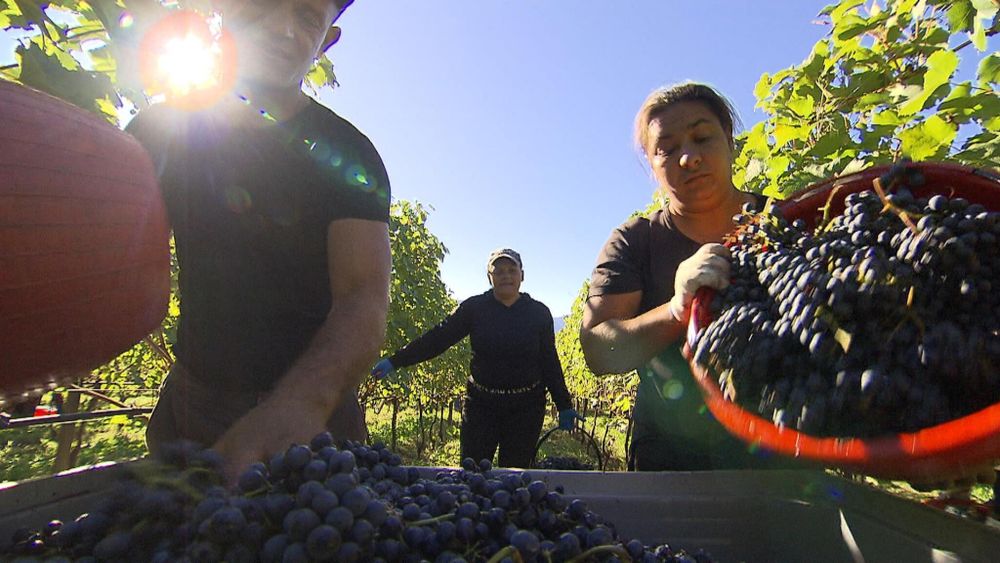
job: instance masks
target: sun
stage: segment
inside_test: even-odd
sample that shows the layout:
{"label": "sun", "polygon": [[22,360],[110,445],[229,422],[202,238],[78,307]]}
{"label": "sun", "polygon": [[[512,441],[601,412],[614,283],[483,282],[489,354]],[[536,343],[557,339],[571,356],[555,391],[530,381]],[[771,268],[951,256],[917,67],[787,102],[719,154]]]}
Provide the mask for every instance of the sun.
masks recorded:
{"label": "sun", "polygon": [[140,67],[142,72],[144,88],[149,96],[163,96],[168,103],[189,107],[204,107],[213,103],[232,86],[235,70],[233,45],[229,36],[221,31],[217,21],[191,11],[173,13],[154,25],[144,36],[140,50]]}
{"label": "sun", "polygon": [[158,71],[164,76],[169,92],[175,95],[185,95],[194,91],[213,87],[218,81],[218,69],[220,54],[219,45],[212,43],[206,44],[201,37],[189,32],[185,36],[168,40],[158,61]]}

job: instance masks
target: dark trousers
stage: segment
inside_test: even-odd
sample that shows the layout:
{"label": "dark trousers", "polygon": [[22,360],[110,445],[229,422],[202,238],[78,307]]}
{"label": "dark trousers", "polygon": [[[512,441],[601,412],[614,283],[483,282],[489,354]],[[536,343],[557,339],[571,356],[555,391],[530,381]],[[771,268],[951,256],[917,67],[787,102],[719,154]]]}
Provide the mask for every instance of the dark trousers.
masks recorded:
{"label": "dark trousers", "polygon": [[[146,430],[147,446],[152,454],[157,454],[163,445],[181,439],[192,441],[209,448],[238,420],[267,396],[259,392],[241,391],[225,391],[196,379],[180,363],[175,363],[161,386],[160,394]],[[327,423],[327,429],[338,439],[364,441],[368,438],[364,415],[355,392],[333,413]]]}
{"label": "dark trousers", "polygon": [[532,464],[544,417],[545,395],[527,397],[509,396],[499,400],[485,400],[471,396],[467,397],[464,405],[461,432],[461,459],[470,458],[478,462],[483,459],[492,460],[499,446],[498,466],[527,468]]}

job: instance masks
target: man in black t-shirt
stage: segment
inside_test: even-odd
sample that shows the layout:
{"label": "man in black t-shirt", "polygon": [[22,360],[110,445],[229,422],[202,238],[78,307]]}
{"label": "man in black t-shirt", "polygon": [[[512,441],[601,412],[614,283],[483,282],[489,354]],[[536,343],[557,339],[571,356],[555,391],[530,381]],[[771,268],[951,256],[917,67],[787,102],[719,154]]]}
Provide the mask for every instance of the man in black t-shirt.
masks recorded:
{"label": "man in black t-shirt", "polygon": [[220,3],[223,25],[234,34],[238,51],[236,94],[206,110],[191,113],[159,105],[142,112],[128,128],[148,149],[156,166],[176,242],[181,310],[175,349],[178,361],[167,378],[146,435],[153,452],[172,439],[187,438],[215,448],[227,459],[229,474],[328,428],[341,438],[363,439],[366,435],[356,387],[377,355],[384,336],[390,266],[388,231],[389,183],[381,159],[369,140],[349,123],[304,95],[300,83],[316,57],[331,45],[340,32],[332,23],[350,0],[275,0],[265,3],[232,1]]}

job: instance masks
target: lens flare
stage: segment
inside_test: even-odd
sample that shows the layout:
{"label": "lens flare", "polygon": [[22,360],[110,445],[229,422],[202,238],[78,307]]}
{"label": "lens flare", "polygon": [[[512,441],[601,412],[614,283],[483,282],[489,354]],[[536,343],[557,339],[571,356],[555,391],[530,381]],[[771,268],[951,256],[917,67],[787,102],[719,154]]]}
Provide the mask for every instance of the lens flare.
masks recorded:
{"label": "lens flare", "polygon": [[159,70],[166,78],[170,91],[175,95],[185,95],[194,90],[212,87],[217,82],[216,69],[216,61],[219,53],[217,46],[207,45],[197,36],[193,34],[188,34],[183,37],[169,40],[159,58]]}
{"label": "lens flare", "polygon": [[219,29],[217,16],[207,16],[190,11],[179,11],[165,17],[144,33],[140,46],[139,61],[145,90],[149,96],[163,95],[168,103],[192,109],[204,108],[214,103],[223,95],[229,93],[235,79],[235,47],[231,37]]}
{"label": "lens flare", "polygon": [[663,387],[663,395],[670,400],[678,400],[684,396],[685,390],[683,383],[675,380],[672,380],[665,383]]}

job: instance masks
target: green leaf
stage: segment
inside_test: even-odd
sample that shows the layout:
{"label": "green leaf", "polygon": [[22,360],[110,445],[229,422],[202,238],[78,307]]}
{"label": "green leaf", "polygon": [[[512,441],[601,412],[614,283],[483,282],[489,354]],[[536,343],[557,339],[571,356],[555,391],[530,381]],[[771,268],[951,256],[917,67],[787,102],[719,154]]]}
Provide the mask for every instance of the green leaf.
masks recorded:
{"label": "green leaf", "polygon": [[834,25],[837,25],[840,21],[843,18],[858,7],[864,4],[864,0],[841,0],[829,13],[831,20]]}
{"label": "green leaf", "polygon": [[41,27],[46,19],[45,15],[42,9],[49,2],[40,2],[33,0],[12,0],[15,6],[27,21]]}
{"label": "green leaf", "polygon": [[925,160],[930,158],[944,156],[957,134],[957,127],[947,122],[936,115],[932,115],[915,126],[900,132],[899,137],[903,153],[915,160]]}
{"label": "green leaf", "polygon": [[305,77],[305,82],[315,89],[317,89],[328,82],[328,77],[325,68],[319,64],[314,64]]}
{"label": "green leaf", "polygon": [[824,7],[816,16],[829,16],[838,6],[837,2],[833,4],[830,4]]}
{"label": "green leaf", "polygon": [[973,31],[970,35],[970,39],[977,50],[981,52],[986,50],[986,33],[982,22],[983,21],[976,17],[973,28]]}
{"label": "green leaf", "polygon": [[755,97],[758,102],[758,105],[770,95],[770,85],[769,74],[765,72],[761,75],[756,84],[753,91]]}
{"label": "green leaf", "polygon": [[837,41],[841,42],[849,40],[858,36],[864,33],[870,29],[869,22],[857,14],[850,13],[845,15],[841,21],[837,22],[834,31],[834,36]]}
{"label": "green leaf", "polygon": [[970,0],[955,0],[947,9],[947,18],[951,32],[964,32],[971,31],[973,26],[973,20],[975,13],[975,8]]}
{"label": "green leaf", "polygon": [[887,110],[873,112],[870,121],[871,125],[876,126],[896,126],[900,125],[906,121],[895,111],[891,109],[885,109]]}
{"label": "green leaf", "polygon": [[87,110],[103,115],[97,100],[108,98],[115,95],[110,79],[104,74],[79,70],[68,70],[53,57],[46,55],[37,43],[31,43],[28,47],[20,46],[15,51],[21,65],[20,82],[53,95]]}
{"label": "green leaf", "polygon": [[997,13],[999,8],[995,0],[972,0],[972,4],[977,12],[977,18],[986,19],[993,18]]}
{"label": "green leaf", "polygon": [[787,107],[801,117],[808,117],[813,113],[815,106],[815,100],[812,96],[806,95],[808,96],[793,96],[787,103]]}
{"label": "green leaf", "polygon": [[846,121],[842,119],[835,118],[827,130],[816,141],[814,145],[808,152],[809,156],[812,156],[823,159],[828,159],[844,147],[850,145],[851,141]]}
{"label": "green leaf", "polygon": [[770,159],[767,164],[767,175],[770,180],[774,181],[786,172],[791,164],[791,160],[788,156],[779,154]]}
{"label": "green leaf", "polygon": [[113,73],[116,68],[116,62],[111,49],[107,44],[103,46],[87,51],[90,61],[90,68],[96,72],[109,73]]}
{"label": "green leaf", "polygon": [[946,99],[936,106],[939,113],[946,114],[956,117],[968,117],[973,115],[977,110],[982,108],[982,97],[971,95],[971,83],[967,81],[954,86]]}
{"label": "green leaf", "polygon": [[859,172],[867,168],[868,164],[863,159],[853,158],[841,171],[839,176],[844,176]]}
{"label": "green leaf", "polygon": [[925,91],[932,91],[941,85],[947,83],[959,64],[959,56],[949,49],[942,49],[930,55],[926,62],[927,70],[924,76],[924,87]]}
{"label": "green leaf", "polygon": [[996,53],[992,53],[981,60],[977,70],[977,78],[980,84],[985,87],[988,84],[996,84],[1000,83],[1000,56]]}
{"label": "green leaf", "polygon": [[947,84],[958,65],[959,59],[955,53],[947,49],[941,49],[931,54],[926,63],[927,68],[924,74],[921,94],[912,98],[900,107],[899,111],[901,115],[913,115],[924,109],[927,102],[940,86]]}

